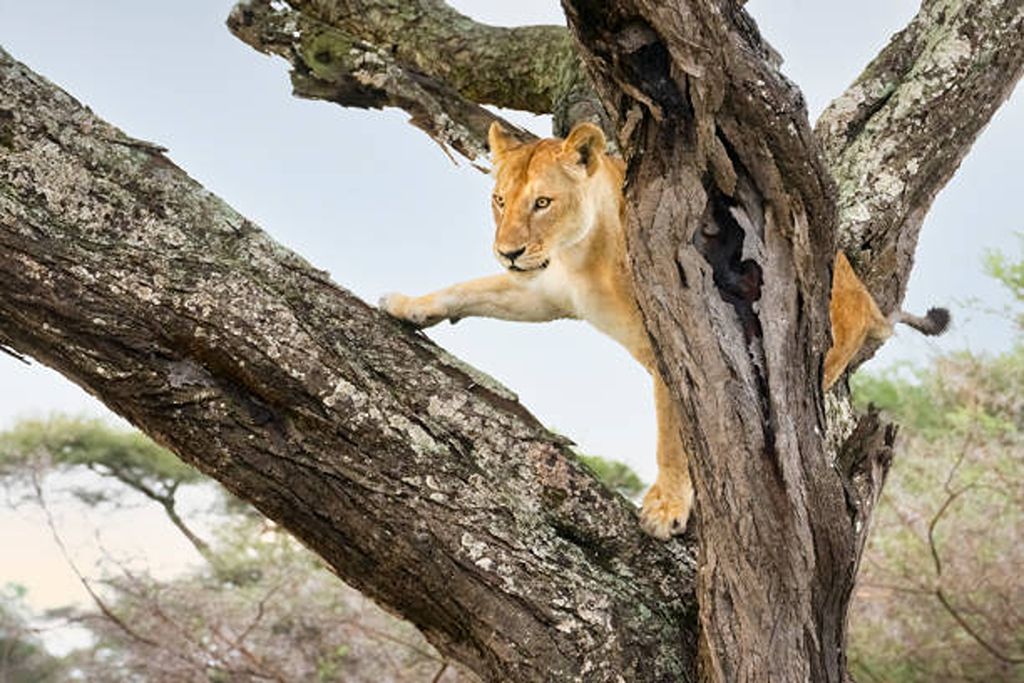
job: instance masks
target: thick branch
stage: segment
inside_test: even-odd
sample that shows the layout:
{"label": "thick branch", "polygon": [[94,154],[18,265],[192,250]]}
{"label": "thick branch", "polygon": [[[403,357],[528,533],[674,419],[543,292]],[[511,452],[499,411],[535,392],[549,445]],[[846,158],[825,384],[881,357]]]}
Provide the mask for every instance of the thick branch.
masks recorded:
{"label": "thick branch", "polygon": [[289,0],[288,4],[303,15],[320,21],[358,39],[386,49],[407,68],[447,83],[461,95],[473,102],[540,113],[551,112],[559,95],[563,73],[577,64],[570,38],[564,28],[555,26],[536,26],[505,28],[480,24],[459,13],[441,0],[406,0],[399,2],[384,0]]}
{"label": "thick branch", "polygon": [[0,51],[0,343],[52,366],[102,399],[107,405],[293,532],[352,584],[418,625],[439,649],[494,680],[687,680],[692,677],[694,644],[693,561],[682,543],[657,543],[640,533],[633,506],[604,489],[573,458],[562,439],[547,432],[506,390],[344,291],[194,182],[155,149],[127,137]]}
{"label": "thick branch", "polygon": [[501,120],[480,105],[488,104],[540,113],[557,112],[563,129],[567,121],[585,118],[601,121],[605,116],[595,103],[565,28],[553,26],[502,28],[476,23],[438,0],[395,3],[382,0],[330,0],[278,2],[271,0],[247,0],[236,5],[227,23],[236,36],[262,52],[280,55],[291,63],[294,92],[297,96],[333,101],[346,106],[378,108],[388,106],[401,108],[412,114],[412,122],[444,146],[452,148],[472,160],[485,155],[487,130],[492,120]]}
{"label": "thick branch", "polygon": [[922,222],[936,194],[944,187],[989,120],[1012,90],[1024,71],[1024,3],[1019,0],[926,0],[914,20],[890,42],[846,92],[828,107],[817,123],[816,132],[839,188],[840,241],[885,312],[897,308],[903,298]]}

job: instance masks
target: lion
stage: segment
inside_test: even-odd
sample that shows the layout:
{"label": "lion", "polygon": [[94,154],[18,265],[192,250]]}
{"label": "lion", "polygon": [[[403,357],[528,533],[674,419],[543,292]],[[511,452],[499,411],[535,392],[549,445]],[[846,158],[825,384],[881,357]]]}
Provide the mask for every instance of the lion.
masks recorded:
{"label": "lion", "polygon": [[[576,125],[565,139],[549,138],[522,144],[495,122],[488,131],[496,184],[490,201],[497,228],[492,250],[506,272],[465,282],[417,298],[393,293],[382,297],[380,307],[390,315],[422,327],[473,316],[536,322],[566,318],[583,319],[618,342],[649,372],[653,380],[658,429],[657,448],[658,476],[641,503],[642,528],[661,540],[685,531],[693,500],[693,490],[680,434],[680,419],[668,389],[656,367],[654,354],[636,301],[627,256],[624,227],[623,162],[607,153],[604,133],[595,125],[586,122]],[[836,265],[831,314],[836,340],[826,359],[825,388],[830,387],[867,338],[885,338],[891,333],[892,321],[885,318],[841,252]],[[930,318],[898,318],[926,331],[942,326]]]}

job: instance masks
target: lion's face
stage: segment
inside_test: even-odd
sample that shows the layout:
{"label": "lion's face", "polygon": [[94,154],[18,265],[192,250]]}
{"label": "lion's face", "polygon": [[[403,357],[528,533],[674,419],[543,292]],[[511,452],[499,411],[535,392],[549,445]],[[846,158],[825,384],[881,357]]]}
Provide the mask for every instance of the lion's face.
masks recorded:
{"label": "lion's face", "polygon": [[490,141],[495,166],[496,184],[492,198],[492,209],[497,227],[493,249],[496,256],[503,266],[512,271],[529,271],[542,269],[547,266],[553,253],[577,242],[587,233],[594,221],[592,202],[586,201],[587,182],[597,163],[596,155],[603,153],[604,137],[599,128],[589,124],[579,124],[565,140],[547,139],[520,145],[495,123],[491,128]]}

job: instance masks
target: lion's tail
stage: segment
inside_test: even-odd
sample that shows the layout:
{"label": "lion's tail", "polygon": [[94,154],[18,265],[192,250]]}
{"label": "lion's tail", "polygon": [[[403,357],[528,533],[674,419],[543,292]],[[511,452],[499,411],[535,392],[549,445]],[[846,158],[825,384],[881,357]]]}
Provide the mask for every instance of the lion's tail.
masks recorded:
{"label": "lion's tail", "polygon": [[898,322],[906,324],[926,335],[932,336],[942,334],[948,329],[951,319],[950,312],[945,308],[930,308],[924,317],[914,315],[900,310],[895,317],[894,322]]}

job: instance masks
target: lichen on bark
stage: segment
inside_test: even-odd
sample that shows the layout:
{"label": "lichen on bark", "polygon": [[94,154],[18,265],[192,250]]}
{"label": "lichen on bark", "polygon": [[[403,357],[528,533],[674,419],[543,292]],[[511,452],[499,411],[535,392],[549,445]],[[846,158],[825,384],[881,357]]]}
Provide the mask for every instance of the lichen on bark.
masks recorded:
{"label": "lichen on bark", "polygon": [[839,241],[885,312],[897,309],[903,298],[921,225],[934,197],[948,181],[992,115],[1013,90],[1024,68],[1024,4],[999,0],[926,0],[912,22],[896,35],[847,90],[822,113],[815,130],[839,189],[840,224]]}

